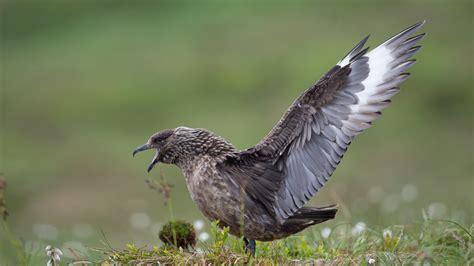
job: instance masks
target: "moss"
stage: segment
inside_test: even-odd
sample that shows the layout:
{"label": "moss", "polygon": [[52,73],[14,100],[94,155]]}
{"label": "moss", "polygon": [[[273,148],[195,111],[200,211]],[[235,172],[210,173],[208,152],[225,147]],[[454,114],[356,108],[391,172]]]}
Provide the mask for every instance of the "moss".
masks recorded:
{"label": "moss", "polygon": [[183,221],[177,220],[179,221],[171,221],[165,224],[162,228],[159,233],[159,237],[162,242],[166,244],[184,248],[190,247],[194,247],[196,243],[196,234],[194,228],[190,223]]}

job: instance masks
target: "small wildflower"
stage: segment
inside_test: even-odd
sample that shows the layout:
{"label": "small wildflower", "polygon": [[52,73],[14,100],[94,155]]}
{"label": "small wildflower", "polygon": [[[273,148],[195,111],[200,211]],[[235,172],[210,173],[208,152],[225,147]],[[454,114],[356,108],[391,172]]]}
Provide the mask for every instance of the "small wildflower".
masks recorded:
{"label": "small wildflower", "polygon": [[376,261],[372,254],[368,254],[366,257],[367,263],[370,265],[374,265]]}
{"label": "small wildflower", "polygon": [[58,264],[56,263],[60,261],[60,257],[63,253],[62,252],[59,248],[55,248],[50,245],[49,245],[45,248],[46,254],[49,258],[50,256],[50,258],[47,263],[47,266],[53,266]]}
{"label": "small wildflower", "polygon": [[362,233],[364,232],[366,228],[366,224],[362,222],[359,222],[353,227],[352,232],[353,235],[357,235]]}
{"label": "small wildflower", "polygon": [[194,221],[193,225],[196,230],[199,231],[202,229],[203,229],[204,225],[204,222],[201,220],[198,220]]}
{"label": "small wildflower", "polygon": [[389,229],[384,229],[383,232],[383,238],[386,239],[392,239],[393,235],[392,231]]}
{"label": "small wildflower", "polygon": [[206,232],[201,232],[198,237],[199,240],[203,242],[207,241],[209,238],[210,237],[208,233]]}
{"label": "small wildflower", "polygon": [[328,238],[332,231],[331,228],[326,227],[322,229],[321,232],[321,236],[324,238]]}
{"label": "small wildflower", "polygon": [[370,265],[375,264],[375,259],[373,258],[369,258],[368,261],[369,266]]}

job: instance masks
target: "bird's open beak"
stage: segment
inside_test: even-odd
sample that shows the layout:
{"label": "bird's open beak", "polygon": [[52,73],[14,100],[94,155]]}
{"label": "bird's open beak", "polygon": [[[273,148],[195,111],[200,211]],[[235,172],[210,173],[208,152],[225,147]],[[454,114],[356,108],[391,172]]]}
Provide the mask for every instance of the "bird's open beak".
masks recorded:
{"label": "bird's open beak", "polygon": [[[159,149],[156,149],[156,153],[151,162],[149,166],[148,167],[147,172],[150,172],[157,163],[158,163]],[[140,152],[151,149],[150,145],[149,144],[145,144],[141,146],[136,148],[133,152],[133,156],[139,152]]]}
{"label": "bird's open beak", "polygon": [[158,163],[158,151],[156,151],[156,154],[154,158],[153,156],[153,159],[148,167],[148,169],[146,171],[149,173],[154,166],[156,166],[154,165]]}
{"label": "bird's open beak", "polygon": [[158,162],[159,148],[158,150],[157,148],[156,153],[151,162],[149,166],[148,167],[147,172],[150,172],[153,168]]}
{"label": "bird's open beak", "polygon": [[151,148],[149,144],[147,144],[149,143],[145,144],[136,148],[133,152],[132,156],[134,156],[139,152],[141,152],[147,150]]}

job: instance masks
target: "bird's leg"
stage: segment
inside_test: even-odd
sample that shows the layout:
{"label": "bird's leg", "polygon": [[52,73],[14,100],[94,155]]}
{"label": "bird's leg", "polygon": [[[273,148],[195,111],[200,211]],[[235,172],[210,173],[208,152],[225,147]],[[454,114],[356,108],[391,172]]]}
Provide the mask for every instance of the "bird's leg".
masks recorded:
{"label": "bird's leg", "polygon": [[253,257],[255,256],[256,246],[256,241],[254,240],[248,240],[248,239],[244,237],[244,241],[245,243],[244,247],[246,252],[250,252]]}

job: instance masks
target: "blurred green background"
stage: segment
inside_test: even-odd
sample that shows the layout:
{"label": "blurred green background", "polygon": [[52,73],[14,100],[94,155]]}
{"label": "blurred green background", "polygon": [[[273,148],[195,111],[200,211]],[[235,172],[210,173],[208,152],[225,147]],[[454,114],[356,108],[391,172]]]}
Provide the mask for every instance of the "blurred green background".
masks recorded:
{"label": "blurred green background", "polygon": [[[204,219],[188,195],[184,180],[176,167],[161,165],[150,174],[145,171],[153,153],[144,153],[132,159],[131,152],[154,132],[181,125],[206,128],[226,138],[241,150],[254,145],[269,131],[296,97],[328,70],[367,33],[373,34],[368,44],[373,47],[397,32],[420,20],[428,20],[423,30],[429,34],[422,42],[423,48],[416,57],[419,61],[411,70],[412,76],[374,127],[357,137],[329,183],[308,203],[314,206],[339,203],[342,209],[336,220],[318,227],[330,226],[345,221],[382,225],[411,223],[421,220],[421,208],[434,218],[454,219],[464,224],[472,224],[474,205],[473,190],[472,73],[473,36],[472,1],[260,1],[188,2],[116,1],[97,3],[90,1],[1,1],[1,145],[0,169],[8,183],[6,196],[10,215],[7,220],[13,231],[29,244],[41,241],[58,246],[71,245],[98,246],[102,230],[113,245],[133,242],[139,245],[157,243],[157,229],[170,217],[161,195],[149,189],[145,183],[147,178],[158,178],[160,171],[174,186],[172,198],[175,217],[190,220]],[[3,240],[0,245],[4,259],[8,249]]]}

